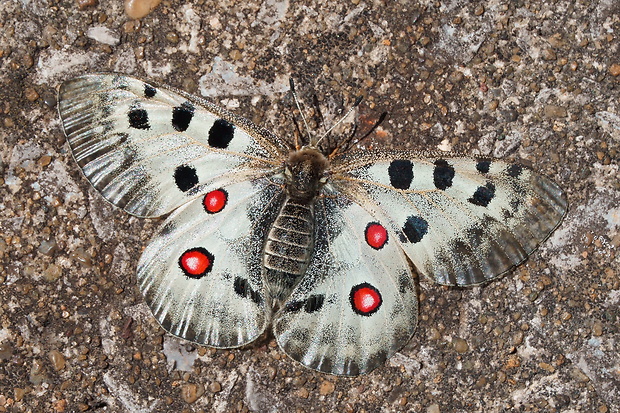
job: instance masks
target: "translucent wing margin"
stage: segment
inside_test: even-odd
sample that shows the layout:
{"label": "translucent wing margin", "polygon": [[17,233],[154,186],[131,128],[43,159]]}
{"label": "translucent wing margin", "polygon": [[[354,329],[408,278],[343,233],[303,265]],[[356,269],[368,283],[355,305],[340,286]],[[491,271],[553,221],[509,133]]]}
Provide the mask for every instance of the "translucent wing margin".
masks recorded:
{"label": "translucent wing margin", "polygon": [[262,333],[270,322],[272,305],[261,278],[262,250],[265,227],[274,217],[282,200],[282,187],[265,180],[221,186],[212,186],[204,197],[200,197],[179,208],[168,217],[144,252],[139,262],[137,271],[138,285],[154,315],[164,328],[174,335],[199,343],[221,348],[237,347],[253,341]]}
{"label": "translucent wing margin", "polygon": [[345,155],[333,160],[333,178],[334,186],[360,204],[378,219],[384,219],[400,245],[418,270],[441,284],[462,286],[478,284],[499,276],[525,260],[557,227],[568,210],[566,195],[556,183],[520,164],[484,158],[452,157],[446,154],[432,154],[427,157],[412,152],[376,152]]}
{"label": "translucent wing margin", "polygon": [[386,228],[359,205],[352,203],[332,192],[316,200],[316,238],[314,254],[307,272],[274,319],[274,334],[281,348],[291,357],[309,368],[332,374],[351,376],[366,373],[381,365],[408,342],[414,332],[417,320],[417,297],[410,270],[404,254],[395,240],[386,237]]}
{"label": "translucent wing margin", "polygon": [[64,82],[59,91],[59,113],[75,159],[93,186],[109,201],[134,215],[148,217],[160,216],[176,208],[202,191],[211,181],[225,177],[233,183],[271,173],[280,166],[277,161],[288,150],[273,134],[207,101],[185,93],[124,75],[103,73],[86,75]]}

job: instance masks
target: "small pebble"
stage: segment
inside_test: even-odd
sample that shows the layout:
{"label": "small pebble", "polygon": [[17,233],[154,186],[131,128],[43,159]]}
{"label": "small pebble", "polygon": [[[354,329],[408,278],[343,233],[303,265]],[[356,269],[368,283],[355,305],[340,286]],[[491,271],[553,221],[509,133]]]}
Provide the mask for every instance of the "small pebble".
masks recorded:
{"label": "small pebble", "polygon": [[567,116],[567,112],[566,108],[560,106],[554,105],[547,105],[544,109],[544,116],[547,118],[562,118]]}
{"label": "small pebble", "polygon": [[40,166],[44,167],[49,165],[51,163],[52,157],[49,155],[44,155],[37,160],[37,164]]}
{"label": "small pebble", "polygon": [[14,388],[14,395],[15,401],[20,402],[23,398],[26,393],[25,389],[21,388]]}
{"label": "small pebble", "polygon": [[98,4],[98,0],[77,0],[76,2],[79,10],[83,10],[87,8],[95,6]]}
{"label": "small pebble", "polygon": [[431,340],[438,340],[441,338],[441,334],[435,327],[431,327],[428,331],[428,339]]}
{"label": "small pebble", "polygon": [[543,362],[541,362],[540,364],[539,362],[539,367],[544,370],[550,372],[548,373],[553,373],[555,372],[555,368],[551,365],[547,363]]}
{"label": "small pebble", "polygon": [[323,381],[320,386],[319,391],[320,395],[328,395],[334,392],[335,388],[335,386],[333,382],[327,381]]}
{"label": "small pebble", "polygon": [[24,96],[28,101],[32,102],[36,101],[39,97],[39,93],[33,88],[29,87],[24,90]]}
{"label": "small pebble", "polygon": [[56,98],[56,94],[49,91],[45,92],[44,92],[42,96],[44,104],[49,107],[52,108],[56,107],[57,102]]}
{"label": "small pebble", "polygon": [[166,35],[166,40],[171,43],[175,44],[179,42],[179,37],[177,33],[173,32],[168,32]]}
{"label": "small pebble", "polygon": [[194,403],[198,398],[204,394],[204,386],[191,383],[188,383],[181,386],[181,395],[184,401],[189,404]]}
{"label": "small pebble", "polygon": [[440,413],[440,408],[438,404],[431,404],[433,405],[429,405],[426,410],[427,413]]}
{"label": "small pebble", "polygon": [[522,344],[524,337],[524,332],[522,331],[518,331],[513,335],[512,342],[514,346],[518,346],[521,344]]}
{"label": "small pebble", "polygon": [[296,395],[301,398],[307,399],[309,396],[309,392],[304,386],[296,391]]}
{"label": "small pebble", "polygon": [[221,385],[219,382],[215,381],[208,386],[209,391],[213,393],[217,393],[221,391],[222,389]]}
{"label": "small pebble", "polygon": [[25,68],[31,68],[34,64],[34,60],[32,56],[30,55],[25,55],[22,60],[22,62]]}
{"label": "small pebble", "polygon": [[[45,255],[50,256],[57,250],[57,244],[55,239],[51,239],[42,241],[38,249],[39,252]],[[46,281],[53,281],[57,280],[61,273],[61,270],[59,266],[52,264],[44,271],[43,276]]]}
{"label": "small pebble", "polygon": [[125,0],[125,11],[128,16],[133,19],[139,19],[144,17],[153,11],[159,4],[162,0]]}
{"label": "small pebble", "polygon": [[592,329],[592,334],[595,336],[601,336],[603,333],[603,327],[601,322],[599,321],[597,321],[593,324]]}
{"label": "small pebble", "polygon": [[516,367],[519,367],[521,364],[520,358],[518,356],[514,355],[510,357],[509,357],[506,363],[506,366],[504,366],[508,369]]}
{"label": "small pebble", "polygon": [[467,352],[469,349],[468,343],[463,339],[456,337],[452,340],[452,344],[456,352],[461,353],[461,354]]}
{"label": "small pebble", "polygon": [[580,382],[584,383],[589,381],[590,379],[589,378],[582,370],[575,366],[570,370],[569,375],[574,379],[579,382]]}
{"label": "small pebble", "polygon": [[68,404],[66,399],[60,399],[62,400],[58,400],[53,403],[54,410],[57,412],[65,412],[67,408],[67,404]]}
{"label": "small pebble", "polygon": [[63,354],[61,353],[57,350],[51,350],[48,355],[53,367],[54,367],[54,370],[59,371],[65,368],[66,363]]}
{"label": "small pebble", "polygon": [[550,48],[549,48],[542,50],[542,58],[545,60],[556,60],[557,56],[554,50]]}

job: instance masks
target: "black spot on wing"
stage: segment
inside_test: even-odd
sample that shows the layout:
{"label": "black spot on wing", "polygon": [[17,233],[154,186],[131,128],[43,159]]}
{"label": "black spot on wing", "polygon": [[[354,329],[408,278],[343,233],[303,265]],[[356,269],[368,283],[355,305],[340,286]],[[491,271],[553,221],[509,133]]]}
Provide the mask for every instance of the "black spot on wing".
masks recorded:
{"label": "black spot on wing", "polygon": [[253,290],[250,285],[247,279],[244,279],[240,277],[236,277],[233,286],[235,293],[241,297],[250,299],[254,302],[259,305],[262,303],[262,298],[259,293]]}
{"label": "black spot on wing", "polygon": [[508,167],[507,171],[508,175],[514,178],[516,178],[520,176],[522,172],[523,168],[522,165],[516,164],[514,164],[509,167]]}
{"label": "black spot on wing", "polygon": [[175,169],[174,176],[175,183],[181,192],[186,192],[196,185],[197,185],[199,180],[196,171],[196,169],[188,165],[181,165]]}
{"label": "black spot on wing", "polygon": [[133,105],[128,113],[129,126],[135,129],[142,129],[146,130],[150,128],[149,120],[147,111],[138,105]]}
{"label": "black spot on wing", "polygon": [[472,197],[468,199],[469,202],[475,205],[487,207],[495,195],[495,187],[490,181],[484,186],[478,187]]}
{"label": "black spot on wing", "polygon": [[479,160],[476,165],[476,169],[481,173],[485,174],[489,172],[490,168],[491,162],[490,160],[486,160],[482,159],[484,160]]}
{"label": "black spot on wing", "polygon": [[311,295],[306,301],[304,308],[304,309],[307,313],[311,313],[317,311],[319,311],[322,307],[324,302],[325,296],[323,295]]}
{"label": "black spot on wing", "polygon": [[299,311],[304,306],[305,302],[306,301],[300,300],[302,301],[296,300],[298,301],[291,301],[286,304],[285,309],[288,312],[295,313]]}
{"label": "black spot on wing", "polygon": [[304,300],[296,300],[288,302],[285,306],[285,311],[293,313],[299,312],[303,308],[306,313],[312,313],[320,310],[324,304],[325,296],[321,294],[319,295],[312,295]]}
{"label": "black spot on wing", "polygon": [[413,173],[413,165],[411,161],[407,160],[393,160],[390,164],[388,168],[388,173],[390,180],[391,185],[395,188],[405,190],[410,188],[414,176]]}
{"label": "black spot on wing", "polygon": [[172,124],[175,130],[181,132],[186,131],[189,126],[193,116],[195,108],[190,102],[186,101],[179,106],[173,108],[172,120]]}
{"label": "black spot on wing", "polygon": [[152,86],[148,84],[144,84],[144,95],[146,98],[150,98],[154,97],[156,93],[156,89]]}
{"label": "black spot on wing", "polygon": [[217,119],[214,123],[209,132],[208,142],[210,146],[222,149],[226,149],[234,136],[234,126],[230,123],[223,119]]}
{"label": "black spot on wing", "polygon": [[437,189],[444,190],[452,186],[453,179],[455,175],[455,171],[452,165],[449,164],[446,160],[442,159],[435,160],[435,168],[433,174],[434,185]]}
{"label": "black spot on wing", "polygon": [[403,226],[402,231],[406,238],[401,237],[401,241],[406,242],[417,243],[421,241],[428,231],[428,222],[421,217],[415,216],[409,216]]}

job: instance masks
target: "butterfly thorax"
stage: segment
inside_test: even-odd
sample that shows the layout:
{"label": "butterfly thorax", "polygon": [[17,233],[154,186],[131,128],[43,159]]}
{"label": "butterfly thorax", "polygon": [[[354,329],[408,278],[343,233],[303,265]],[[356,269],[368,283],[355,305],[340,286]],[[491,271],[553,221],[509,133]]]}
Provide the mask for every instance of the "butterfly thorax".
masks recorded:
{"label": "butterfly thorax", "polygon": [[285,165],[286,191],[287,195],[292,198],[301,202],[311,202],[316,196],[320,188],[324,183],[324,178],[325,172],[328,166],[328,161],[326,157],[315,148],[305,147],[297,151],[290,153]]}
{"label": "butterfly thorax", "polygon": [[265,243],[264,252],[265,281],[277,306],[285,300],[307,269],[314,245],[314,201],[325,181],[325,173],[328,166],[328,159],[317,150],[312,148],[303,148],[290,154],[285,164],[285,174],[286,197],[280,210],[270,229]]}

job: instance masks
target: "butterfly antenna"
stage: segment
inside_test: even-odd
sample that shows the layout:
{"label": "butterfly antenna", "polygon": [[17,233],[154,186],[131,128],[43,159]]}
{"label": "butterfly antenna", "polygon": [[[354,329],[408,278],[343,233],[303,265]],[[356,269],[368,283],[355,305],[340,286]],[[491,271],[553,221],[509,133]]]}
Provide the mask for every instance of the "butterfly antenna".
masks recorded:
{"label": "butterfly antenna", "polygon": [[[320,103],[316,94],[313,94],[313,105],[316,112],[315,113],[315,121],[317,125],[318,126],[326,125],[325,124],[324,118],[320,107]],[[325,140],[325,146],[329,148],[330,141],[329,143],[329,138],[328,136]]]}
{"label": "butterfly antenna", "polygon": [[[340,151],[346,151],[350,148],[352,144],[352,140],[355,134],[357,128],[355,128],[352,134],[351,134],[345,139],[331,152],[329,156],[333,156]],[[361,138],[356,141],[356,143],[359,143],[365,139],[373,133],[381,124],[387,116],[388,112],[383,112],[378,119],[370,129],[369,131],[364,134]]]}
{"label": "butterfly antenna", "polygon": [[308,137],[308,142],[311,143],[311,136],[310,129],[307,122],[306,118],[301,107],[300,101],[298,99],[293,79],[289,77],[290,90],[296,105],[296,106],[300,113],[300,115],[303,121]]}
{"label": "butterfly antenna", "polygon": [[300,141],[299,143],[299,138],[302,134],[299,124],[295,116],[293,114],[292,119],[292,120],[295,126],[294,144],[294,149],[296,150],[300,150],[301,148]]}
{"label": "butterfly antenna", "polygon": [[352,106],[339,120],[320,137],[314,146],[318,146],[321,141],[328,135],[349,116],[350,113],[357,108],[363,99],[363,95],[362,97],[361,95],[356,98],[356,100]]}

